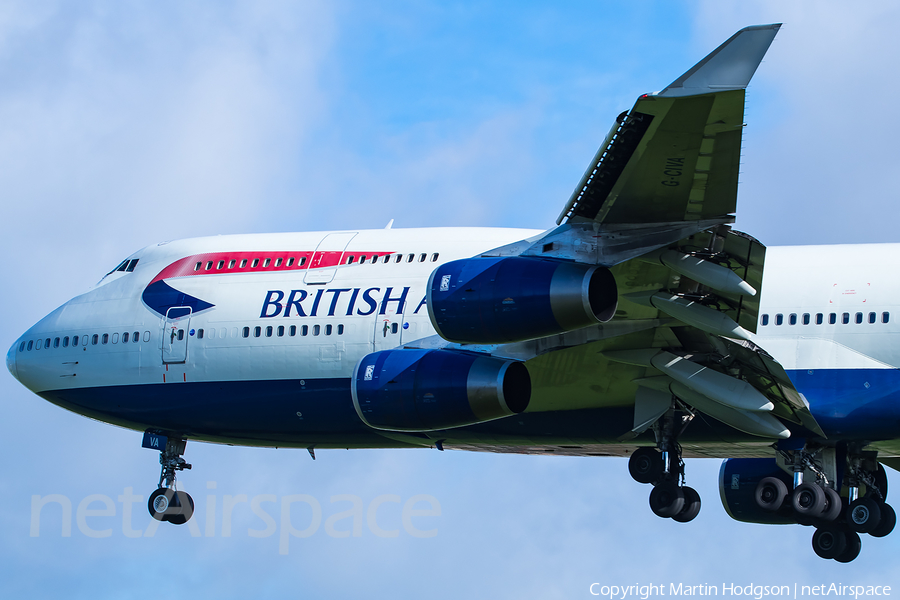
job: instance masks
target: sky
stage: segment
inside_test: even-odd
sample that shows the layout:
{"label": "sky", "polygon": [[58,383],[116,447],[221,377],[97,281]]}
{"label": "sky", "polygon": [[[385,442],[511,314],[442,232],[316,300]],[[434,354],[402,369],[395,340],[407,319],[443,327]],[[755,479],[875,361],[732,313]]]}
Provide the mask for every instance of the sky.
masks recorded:
{"label": "sky", "polygon": [[[774,245],[895,242],[898,78],[900,6],[893,2],[716,1],[502,2],[65,2],[1,0],[0,10],[0,270],[7,292],[0,299],[3,350],[40,317],[87,288],[134,250],[159,241],[214,234],[368,228],[438,226],[551,227],[615,117],[642,93],[660,90],[744,25],[784,22],[748,91],[737,228]],[[319,451],[314,463],[305,451],[243,448],[189,443],[186,457],[195,467],[178,479],[199,504],[192,526],[154,528],[143,504],[159,478],[158,454],[140,447],[141,434],[85,419],[44,402],[4,373],[0,375],[0,444],[5,460],[0,479],[0,595],[130,598],[155,590],[176,597],[396,597],[589,598],[591,584],[890,585],[900,594],[900,535],[864,540],[861,558],[847,566],[817,558],[810,549],[811,528],[741,524],[727,517],[717,495],[718,460],[688,460],[687,478],[704,499],[700,517],[686,525],[654,517],[647,506],[648,488],[630,480],[624,459],[505,456],[431,450]],[[70,519],[51,501],[34,524],[34,497],[71,504]],[[254,498],[268,521],[247,507]]]}

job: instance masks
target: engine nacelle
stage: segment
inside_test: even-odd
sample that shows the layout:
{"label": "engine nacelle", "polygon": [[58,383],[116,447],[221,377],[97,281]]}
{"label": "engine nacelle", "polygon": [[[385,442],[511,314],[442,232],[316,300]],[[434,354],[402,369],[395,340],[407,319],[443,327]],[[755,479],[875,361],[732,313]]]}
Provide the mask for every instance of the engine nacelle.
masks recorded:
{"label": "engine nacelle", "polygon": [[376,429],[395,431],[429,431],[474,424],[520,413],[528,407],[531,393],[531,380],[526,367],[519,362],[475,354],[446,350],[395,349],[372,353],[363,357],[355,369],[351,384],[354,407],[362,421]]}
{"label": "engine nacelle", "polygon": [[449,262],[438,267],[430,277],[427,294],[427,305],[432,324],[443,339],[460,343],[509,343],[552,335],[607,321],[614,317],[618,296],[615,279],[607,268],[531,257],[480,257]]}
{"label": "engine nacelle", "polygon": [[797,523],[789,501],[780,510],[772,512],[762,508],[756,503],[755,495],[757,486],[764,477],[776,477],[784,482],[788,490],[792,490],[793,484],[790,476],[778,466],[774,458],[735,458],[724,460],[720,469],[719,486],[721,501],[728,515],[738,521],[763,524],[793,524]]}

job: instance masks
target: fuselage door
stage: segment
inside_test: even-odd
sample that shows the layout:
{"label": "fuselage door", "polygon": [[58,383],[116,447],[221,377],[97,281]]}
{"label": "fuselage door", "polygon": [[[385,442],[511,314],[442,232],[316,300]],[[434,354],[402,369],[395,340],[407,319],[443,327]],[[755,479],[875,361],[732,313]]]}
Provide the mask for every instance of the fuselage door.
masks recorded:
{"label": "fuselage door", "polygon": [[186,362],[190,320],[192,311],[191,307],[172,307],[167,310],[163,328],[162,351],[162,362],[166,364]]}
{"label": "fuselage door", "polygon": [[326,284],[331,282],[334,277],[343,257],[344,251],[353,237],[357,236],[356,232],[329,233],[319,244],[311,259],[304,278],[305,284]]}
{"label": "fuselage door", "polygon": [[400,306],[398,302],[388,302],[385,307],[385,314],[379,314],[381,310],[376,310],[375,315],[375,324],[373,346],[373,351],[379,351],[397,347],[402,344],[404,318],[403,313],[404,306]]}

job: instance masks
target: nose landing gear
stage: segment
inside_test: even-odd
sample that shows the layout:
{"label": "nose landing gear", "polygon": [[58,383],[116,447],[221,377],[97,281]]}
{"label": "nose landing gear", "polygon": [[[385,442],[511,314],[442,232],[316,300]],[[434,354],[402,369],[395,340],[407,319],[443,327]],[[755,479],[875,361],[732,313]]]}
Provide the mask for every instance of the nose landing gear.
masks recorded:
{"label": "nose landing gear", "polygon": [[144,436],[143,447],[160,450],[161,472],[157,490],[152,493],[148,501],[148,510],[151,516],[156,520],[169,522],[178,525],[186,523],[193,516],[194,506],[194,501],[188,493],[176,489],[176,471],[189,470],[193,467],[182,458],[186,445],[186,440],[180,439],[170,439],[162,435],[146,432]]}

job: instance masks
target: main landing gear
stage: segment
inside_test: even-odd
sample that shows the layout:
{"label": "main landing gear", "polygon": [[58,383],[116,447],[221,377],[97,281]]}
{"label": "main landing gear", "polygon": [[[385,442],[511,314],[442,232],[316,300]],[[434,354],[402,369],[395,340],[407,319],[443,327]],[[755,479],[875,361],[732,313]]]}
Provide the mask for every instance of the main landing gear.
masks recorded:
{"label": "main landing gear", "polygon": [[700,495],[692,488],[684,485],[684,465],[681,447],[677,441],[677,436],[689,423],[694,415],[682,416],[672,408],[663,415],[653,427],[657,440],[657,448],[643,447],[636,449],[629,461],[629,472],[636,482],[654,485],[648,500],[652,511],[658,516],[684,523],[691,521],[698,515],[701,507]]}
{"label": "main landing gear", "polygon": [[[816,527],[812,542],[813,549],[819,557],[845,563],[853,561],[860,553],[862,544],[860,534],[867,534],[873,537],[884,537],[893,531],[896,523],[895,510],[886,503],[887,479],[883,467],[876,461],[874,452],[847,451],[846,462],[837,458],[835,448],[805,448],[782,453],[785,465],[792,467],[794,475],[792,490],[778,477],[764,477],[757,485],[755,497],[758,506],[766,510],[790,513],[799,524]],[[804,481],[804,473],[815,475],[815,482]],[[848,495],[844,498],[839,492],[845,486]],[[861,486],[866,493],[860,497]]]}
{"label": "main landing gear", "polygon": [[186,440],[180,439],[173,439],[147,432],[144,436],[144,447],[160,449],[160,456],[161,472],[157,490],[150,495],[148,502],[148,509],[150,514],[154,519],[179,525],[185,523],[192,517],[194,509],[194,501],[188,493],[176,489],[176,471],[189,470],[193,467],[182,458],[186,445]]}

